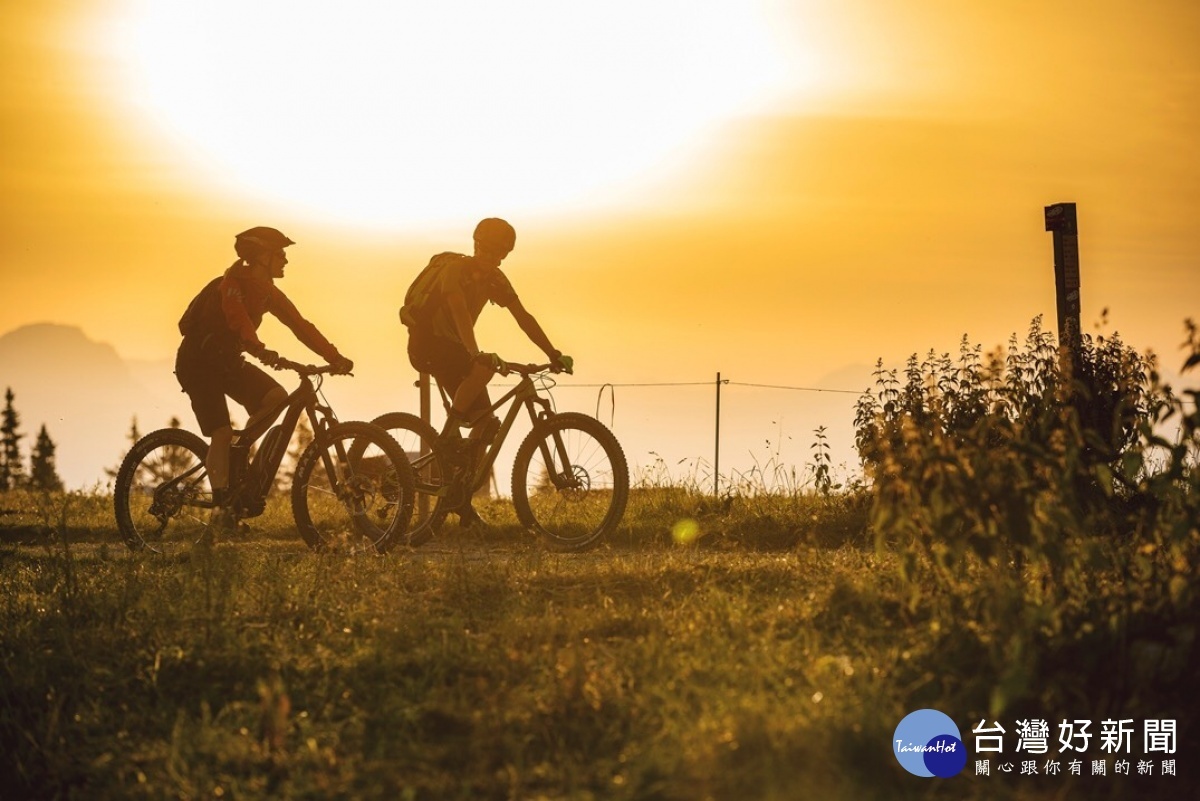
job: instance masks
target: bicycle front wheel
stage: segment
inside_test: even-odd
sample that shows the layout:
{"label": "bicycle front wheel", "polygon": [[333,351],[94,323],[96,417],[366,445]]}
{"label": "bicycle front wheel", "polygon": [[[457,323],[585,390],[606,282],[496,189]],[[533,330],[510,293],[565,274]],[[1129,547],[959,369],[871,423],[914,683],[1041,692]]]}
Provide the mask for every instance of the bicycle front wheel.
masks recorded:
{"label": "bicycle front wheel", "polygon": [[577,551],[593,547],[620,525],[628,500],[629,476],[625,455],[613,434],[596,419],[577,413],[560,413],[538,423],[523,442],[517,452],[512,480],[513,503],[523,525],[537,533],[550,548],[562,551]]}
{"label": "bicycle front wheel", "polygon": [[130,549],[165,553],[175,548],[194,544],[204,538],[208,530],[208,520],[212,507],[212,493],[205,465],[208,446],[198,435],[179,428],[169,428],[151,432],[137,441],[123,460],[117,474],[114,490],[115,515],[120,534]]}
{"label": "bicycle front wheel", "polygon": [[414,495],[412,470],[399,445],[379,427],[366,422],[345,422],[333,426],[311,443],[298,460],[292,486],[293,513],[302,538],[314,550],[341,549],[355,551],[369,548],[383,553],[403,537],[411,519]]}

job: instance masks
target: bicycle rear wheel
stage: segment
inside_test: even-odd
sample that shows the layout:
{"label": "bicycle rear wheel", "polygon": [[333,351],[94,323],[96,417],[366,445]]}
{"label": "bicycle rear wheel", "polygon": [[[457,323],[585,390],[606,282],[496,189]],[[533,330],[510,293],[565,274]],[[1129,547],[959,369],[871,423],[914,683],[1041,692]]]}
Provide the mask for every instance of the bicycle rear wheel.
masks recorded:
{"label": "bicycle rear wheel", "polygon": [[196,544],[208,533],[208,520],[212,507],[212,493],[205,466],[208,445],[198,435],[182,429],[169,428],[151,432],[137,441],[123,460],[117,474],[114,490],[115,515],[119,532],[130,549],[165,553],[175,548]]}
{"label": "bicycle rear wheel", "polygon": [[411,520],[414,494],[412,470],[399,445],[380,427],[364,422],[346,422],[335,425],[317,437],[301,455],[297,463],[292,489],[292,506],[298,529],[305,542],[315,550],[340,549],[355,551],[368,548],[383,553],[402,539]]}
{"label": "bicycle rear wheel", "polygon": [[450,471],[444,465],[440,456],[432,451],[438,436],[434,428],[417,416],[402,412],[393,412],[379,416],[370,422],[383,429],[398,443],[408,459],[414,474],[416,497],[412,523],[400,542],[411,547],[416,547],[428,541],[441,527],[449,510],[445,497],[448,490],[447,482]]}
{"label": "bicycle rear wheel", "polygon": [[625,455],[613,434],[596,419],[578,413],[560,413],[538,423],[523,442],[517,452],[512,480],[513,503],[523,525],[537,533],[550,548],[562,551],[578,551],[593,547],[617,528],[624,514],[629,495],[629,476]]}

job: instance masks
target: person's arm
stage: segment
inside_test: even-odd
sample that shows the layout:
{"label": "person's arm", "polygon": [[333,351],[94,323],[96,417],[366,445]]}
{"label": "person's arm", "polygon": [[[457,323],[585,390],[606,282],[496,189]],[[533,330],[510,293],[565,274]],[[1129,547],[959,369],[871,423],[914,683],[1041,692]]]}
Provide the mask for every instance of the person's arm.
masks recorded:
{"label": "person's arm", "polygon": [[520,328],[528,337],[536,345],[553,361],[562,355],[551,343],[540,325],[531,313],[526,310],[518,298],[514,297],[508,303],[507,307]]}
{"label": "person's arm", "polygon": [[327,340],[315,326],[301,315],[295,306],[278,287],[273,287],[267,309],[289,328],[300,342],[332,364],[343,358],[335,346]]}

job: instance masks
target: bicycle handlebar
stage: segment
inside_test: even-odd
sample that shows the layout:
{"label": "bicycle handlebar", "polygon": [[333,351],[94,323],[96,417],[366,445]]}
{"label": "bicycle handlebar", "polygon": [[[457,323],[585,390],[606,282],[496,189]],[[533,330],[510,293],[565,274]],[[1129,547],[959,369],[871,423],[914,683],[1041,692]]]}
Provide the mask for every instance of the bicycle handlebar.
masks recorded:
{"label": "bicycle handlebar", "polygon": [[303,376],[350,374],[345,372],[340,373],[335,370],[334,366],[329,364],[319,365],[305,364],[281,357],[271,363],[262,362],[267,366],[278,371],[291,370]]}
{"label": "bicycle handlebar", "polygon": [[[338,373],[331,364],[319,365],[305,364],[281,357],[270,363],[263,362],[263,364],[277,371],[291,370],[303,376],[349,374],[347,373]],[[502,362],[508,372],[525,376],[548,372],[555,373],[562,373],[552,364],[542,364]]]}
{"label": "bicycle handlebar", "polygon": [[555,369],[555,365],[549,364],[528,364],[522,363],[504,362],[505,369],[511,373],[516,373],[523,376],[527,376],[545,372],[560,373],[564,371]]}

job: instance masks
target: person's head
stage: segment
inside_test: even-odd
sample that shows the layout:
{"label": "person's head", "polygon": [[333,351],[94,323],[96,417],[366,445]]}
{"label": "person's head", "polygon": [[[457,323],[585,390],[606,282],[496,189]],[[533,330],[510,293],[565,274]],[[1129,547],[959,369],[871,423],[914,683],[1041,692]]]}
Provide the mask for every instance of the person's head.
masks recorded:
{"label": "person's head", "polygon": [[235,235],[235,251],[239,257],[252,266],[263,267],[271,278],[282,278],[287,259],[284,249],[295,242],[276,229],[259,225]]}
{"label": "person's head", "polygon": [[476,227],[474,233],[474,253],[476,260],[495,268],[510,253],[514,246],[516,236],[514,228],[505,220],[497,218],[488,218],[481,221]]}

